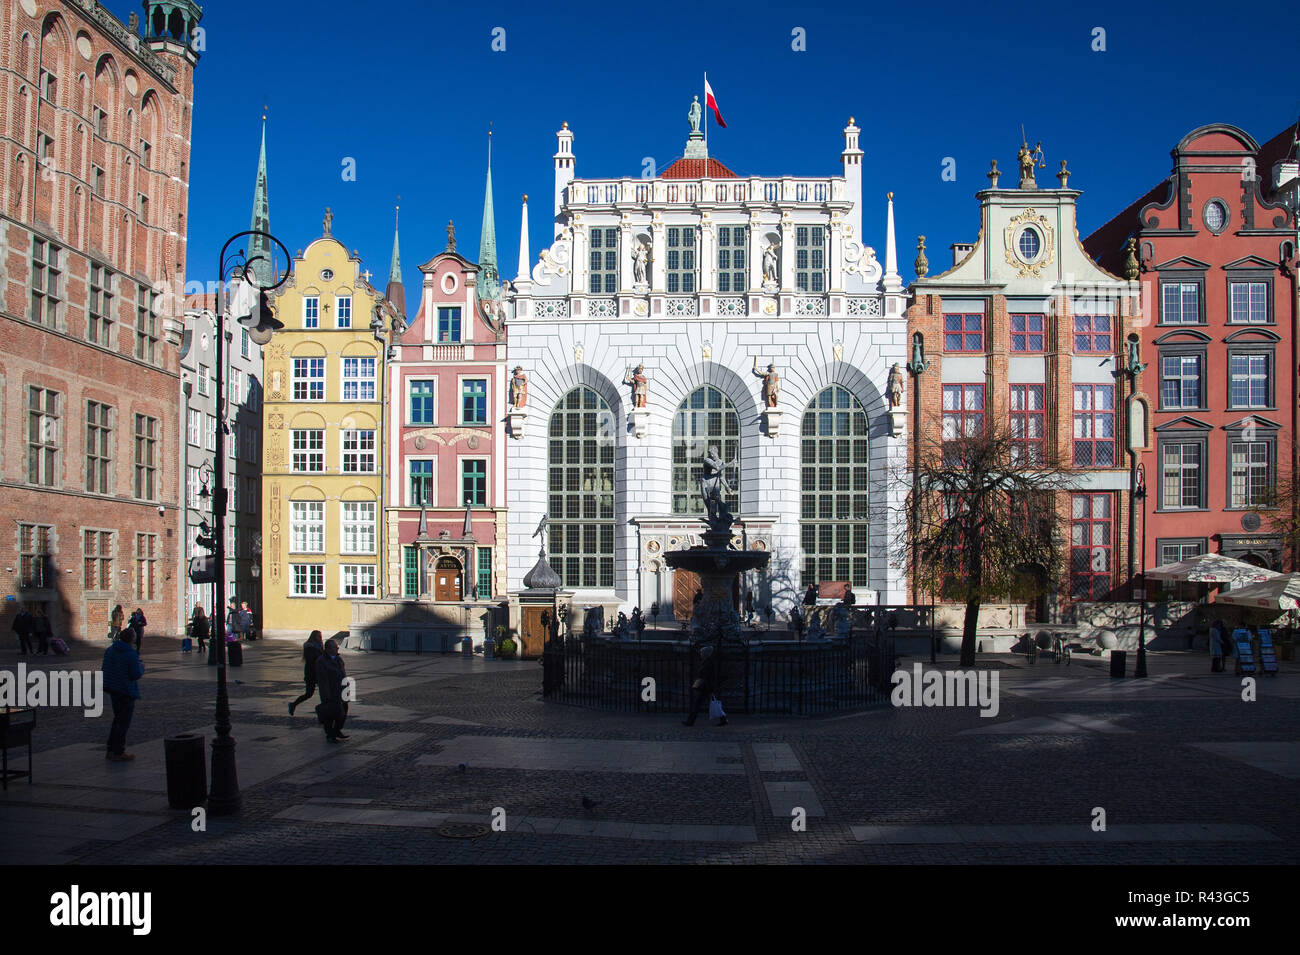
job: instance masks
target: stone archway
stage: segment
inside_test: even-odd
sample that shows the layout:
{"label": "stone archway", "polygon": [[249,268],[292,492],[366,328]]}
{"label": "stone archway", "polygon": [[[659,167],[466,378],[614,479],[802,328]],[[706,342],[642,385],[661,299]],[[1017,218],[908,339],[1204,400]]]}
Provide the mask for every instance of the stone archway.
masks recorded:
{"label": "stone archway", "polygon": [[459,560],[451,555],[441,555],[436,558],[433,569],[433,585],[431,589],[436,602],[454,602],[462,600],[463,588],[463,569]]}

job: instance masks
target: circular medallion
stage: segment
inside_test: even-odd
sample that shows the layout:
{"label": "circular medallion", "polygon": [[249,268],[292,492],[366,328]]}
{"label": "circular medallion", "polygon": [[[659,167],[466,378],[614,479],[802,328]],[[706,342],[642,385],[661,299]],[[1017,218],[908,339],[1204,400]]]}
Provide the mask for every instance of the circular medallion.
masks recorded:
{"label": "circular medallion", "polygon": [[423,436],[417,435],[413,440],[413,444],[417,450],[423,450],[426,446],[426,440]]}
{"label": "circular medallion", "polygon": [[467,440],[467,446],[471,449],[477,449],[479,446],[479,437],[476,435],[471,435]]}
{"label": "circular medallion", "polygon": [[770,301],[765,304],[763,309],[765,313],[770,315],[776,313],[777,308],[775,302]]}
{"label": "circular medallion", "polygon": [[79,34],[76,39],[76,48],[83,59],[90,60],[92,53],[92,45],[89,36],[85,34]]}
{"label": "circular medallion", "polygon": [[661,545],[658,540],[652,539],[646,543],[646,550],[652,554],[656,554],[661,550]]}
{"label": "circular medallion", "polygon": [[125,87],[128,93],[132,95],[136,95],[139,89],[138,78],[134,72],[128,71],[125,76]]}
{"label": "circular medallion", "polygon": [[761,539],[757,539],[751,543],[751,550],[762,551],[766,551],[767,547],[767,542]]}
{"label": "circular medallion", "polygon": [[1257,513],[1249,512],[1242,515],[1240,523],[1243,530],[1250,532],[1255,532],[1261,527],[1261,519]]}

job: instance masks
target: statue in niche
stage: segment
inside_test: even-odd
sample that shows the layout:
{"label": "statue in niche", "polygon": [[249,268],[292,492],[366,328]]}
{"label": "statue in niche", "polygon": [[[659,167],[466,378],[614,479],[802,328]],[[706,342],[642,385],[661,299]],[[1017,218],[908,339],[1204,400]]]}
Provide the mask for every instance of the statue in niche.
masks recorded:
{"label": "statue in niche", "polygon": [[903,399],[903,376],[899,365],[896,361],[892,366],[889,375],[887,388],[889,405],[890,409],[901,407]]}
{"label": "statue in niche", "polygon": [[778,279],[777,274],[778,265],[777,258],[777,251],[779,247],[779,243],[772,241],[766,247],[763,254],[763,278],[764,282],[771,282],[775,283]]}
{"label": "statue in niche", "polygon": [[649,252],[643,241],[638,241],[635,245],[633,252],[633,270],[635,283],[639,285],[647,284],[648,264]]}
{"label": "statue in niche", "polygon": [[510,397],[511,403],[516,410],[522,410],[526,405],[528,394],[528,377],[521,366],[516,366],[513,370],[510,386]]}
{"label": "statue in niche", "polygon": [[728,531],[734,519],[725,500],[724,495],[734,490],[727,480],[725,472],[727,467],[733,467],[739,462],[724,463],[716,446],[709,446],[702,460],[703,473],[700,479],[701,494],[706,510],[706,520],[712,530]]}
{"label": "statue in niche", "polygon": [[755,356],[753,374],[763,379],[762,392],[766,408],[776,408],[778,403],[780,388],[780,379],[774,364],[769,364],[765,372],[758,371],[757,359]]}
{"label": "statue in niche", "polygon": [[633,408],[647,408],[648,388],[648,380],[644,372],[644,364],[638,364],[635,369],[628,371],[625,375],[623,383],[632,386]]}
{"label": "statue in niche", "polygon": [[698,101],[698,96],[695,96],[691,105],[688,111],[688,120],[690,124],[692,133],[699,133],[701,130],[701,125],[702,109]]}

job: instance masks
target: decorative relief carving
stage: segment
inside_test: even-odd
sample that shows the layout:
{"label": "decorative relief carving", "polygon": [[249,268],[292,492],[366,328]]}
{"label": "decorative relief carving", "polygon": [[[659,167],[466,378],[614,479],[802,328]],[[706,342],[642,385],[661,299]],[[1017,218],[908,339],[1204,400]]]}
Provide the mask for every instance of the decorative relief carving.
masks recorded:
{"label": "decorative relief carving", "polygon": [[[1039,214],[1032,207],[1026,207],[1021,214],[1010,219],[1004,230],[1004,249],[1006,262],[1017,269],[1019,277],[1039,277],[1043,269],[1054,261],[1055,248],[1054,231],[1047,218]],[[1032,226],[1040,232],[1042,247],[1036,260],[1028,263],[1018,255],[1017,238],[1020,232],[1027,226]]]}
{"label": "decorative relief carving", "polygon": [[476,448],[481,434],[473,429],[448,427],[428,428],[407,432],[405,438],[411,441],[417,449],[423,450],[426,442],[432,442],[445,446],[450,446],[465,440],[471,449]]}

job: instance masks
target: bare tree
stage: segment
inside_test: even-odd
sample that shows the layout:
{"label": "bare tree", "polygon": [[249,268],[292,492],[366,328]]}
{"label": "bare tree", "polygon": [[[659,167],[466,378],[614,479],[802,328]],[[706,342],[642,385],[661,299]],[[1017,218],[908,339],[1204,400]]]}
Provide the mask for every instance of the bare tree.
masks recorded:
{"label": "bare tree", "polygon": [[917,468],[906,478],[910,483],[905,520],[896,522],[899,532],[893,549],[897,560],[917,568],[920,586],[944,599],[965,603],[961,666],[974,665],[980,604],[1006,598],[1026,599],[1045,592],[1061,574],[1064,559],[1060,533],[1065,521],[1057,507],[1057,492],[1069,488],[1069,470],[1038,446],[1019,441],[1003,426],[990,423],[976,434],[929,442],[922,447]]}
{"label": "bare tree", "polygon": [[1263,523],[1268,529],[1282,538],[1282,560],[1284,568],[1289,563],[1291,571],[1300,571],[1300,473],[1293,472],[1279,474],[1275,485],[1268,491],[1263,502],[1255,508]]}

